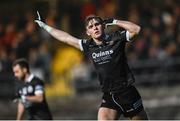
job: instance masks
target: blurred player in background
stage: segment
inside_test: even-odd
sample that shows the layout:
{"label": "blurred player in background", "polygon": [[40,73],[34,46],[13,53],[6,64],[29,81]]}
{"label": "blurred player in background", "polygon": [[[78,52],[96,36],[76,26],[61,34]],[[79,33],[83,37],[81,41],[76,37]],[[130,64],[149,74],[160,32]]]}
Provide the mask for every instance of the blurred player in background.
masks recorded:
{"label": "blurred player in background", "polygon": [[43,81],[41,80],[37,77],[30,73],[29,64],[26,60],[22,58],[22,59],[15,60],[13,64],[13,69],[14,75],[18,80],[23,81],[23,85],[18,89],[18,97],[19,97],[17,109],[17,120],[21,120],[23,119],[23,115],[25,111],[26,110],[28,114],[29,118],[27,119],[32,120],[52,120],[52,117],[49,109],[45,98],[44,85]]}
{"label": "blurred player in background", "polygon": [[[87,35],[91,37],[91,39],[79,39],[61,30],[56,29],[49,26],[41,21],[39,13],[38,14],[38,20],[34,20],[39,26],[47,31],[47,32],[60,41],[66,43],[75,47],[81,50],[85,55],[88,58],[92,61],[96,71],[99,78],[100,84],[103,94],[102,102],[98,112],[98,120],[111,120],[118,119],[122,113],[125,117],[129,117],[132,120],[148,120],[147,115],[144,109],[141,97],[136,89],[133,85],[135,80],[128,66],[125,52],[125,48],[126,42],[130,42],[140,31],[140,27],[137,25],[131,22],[113,19],[102,20],[100,17],[93,15],[88,16],[85,21],[85,26]],[[106,34],[104,30],[108,25],[116,25],[119,27],[125,29],[122,31],[117,31],[112,34]]]}

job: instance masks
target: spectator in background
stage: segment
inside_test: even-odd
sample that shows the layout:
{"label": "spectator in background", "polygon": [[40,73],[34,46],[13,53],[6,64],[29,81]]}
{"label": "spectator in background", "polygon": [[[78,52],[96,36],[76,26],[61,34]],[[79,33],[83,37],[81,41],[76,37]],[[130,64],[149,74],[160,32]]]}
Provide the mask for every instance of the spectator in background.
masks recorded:
{"label": "spectator in background", "polygon": [[84,20],[88,14],[89,15],[95,13],[96,9],[96,6],[93,1],[89,0],[85,1],[86,2],[82,5],[81,10],[81,20]]}
{"label": "spectator in background", "polygon": [[15,23],[9,23],[6,27],[4,36],[3,37],[3,45],[4,45],[8,48],[12,48],[12,44],[14,40],[16,37],[16,33],[15,28],[16,30],[15,25]]}

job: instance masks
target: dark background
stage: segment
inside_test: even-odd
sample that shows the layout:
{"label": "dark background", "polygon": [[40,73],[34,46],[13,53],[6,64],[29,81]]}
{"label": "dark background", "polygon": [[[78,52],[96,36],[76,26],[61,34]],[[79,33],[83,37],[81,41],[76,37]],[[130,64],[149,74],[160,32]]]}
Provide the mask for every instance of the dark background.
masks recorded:
{"label": "dark background", "polygon": [[[11,67],[14,60],[21,57],[28,59],[31,65],[32,72],[44,80],[46,87],[47,98],[52,112],[55,119],[96,119],[98,107],[101,101],[101,96],[95,72],[87,60],[83,57],[82,53],[78,50],[60,42],[51,37],[48,33],[38,27],[34,22],[37,10],[39,11],[44,22],[51,26],[65,31],[79,38],[86,38],[85,29],[83,23],[84,17],[90,14],[95,14],[104,18],[114,18],[133,22],[141,26],[141,31],[137,39],[127,45],[127,56],[130,67],[135,75],[136,80],[136,84],[143,98],[145,107],[150,119],[157,119],[165,120],[172,119],[180,120],[180,93],[179,91],[180,83],[180,11],[179,0],[92,0],[7,0],[1,0],[0,3],[0,119],[15,119],[16,115],[16,105],[13,101],[18,82],[14,80]],[[113,27],[106,30],[113,30]]]}

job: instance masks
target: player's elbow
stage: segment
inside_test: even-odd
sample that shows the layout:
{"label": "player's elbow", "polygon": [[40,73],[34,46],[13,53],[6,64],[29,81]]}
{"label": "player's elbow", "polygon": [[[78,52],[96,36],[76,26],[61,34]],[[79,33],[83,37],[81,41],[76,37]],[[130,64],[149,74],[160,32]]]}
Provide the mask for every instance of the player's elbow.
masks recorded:
{"label": "player's elbow", "polygon": [[40,97],[38,100],[39,103],[43,102],[43,97]]}
{"label": "player's elbow", "polygon": [[141,27],[137,25],[133,25],[135,26],[132,26],[131,30],[128,32],[132,33],[133,36],[138,35],[141,29]]}
{"label": "player's elbow", "polygon": [[138,34],[141,30],[141,27],[139,25],[138,28]]}
{"label": "player's elbow", "polygon": [[135,33],[138,34],[139,34],[139,33],[141,29],[141,27],[137,25],[135,29]]}
{"label": "player's elbow", "polygon": [[130,38],[133,38],[138,35],[141,29],[141,27],[137,25],[135,26],[133,26],[135,27],[130,30],[132,31],[129,31],[130,35]]}
{"label": "player's elbow", "polygon": [[40,103],[43,102],[44,99],[42,95],[38,95],[36,99],[36,102]]}

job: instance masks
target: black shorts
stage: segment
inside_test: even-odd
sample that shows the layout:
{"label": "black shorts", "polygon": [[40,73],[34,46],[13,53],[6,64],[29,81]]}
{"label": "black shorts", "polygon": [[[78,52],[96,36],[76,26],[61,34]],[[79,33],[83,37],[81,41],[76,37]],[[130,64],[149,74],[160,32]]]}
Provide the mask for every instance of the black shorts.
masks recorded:
{"label": "black shorts", "polygon": [[102,96],[102,100],[101,107],[104,107],[116,110],[122,114],[126,117],[131,117],[136,115],[143,110],[143,106],[141,97],[137,90],[134,86],[130,85],[132,86],[126,87],[128,88],[124,91],[120,93],[111,94],[109,93],[104,93],[103,98]]}

